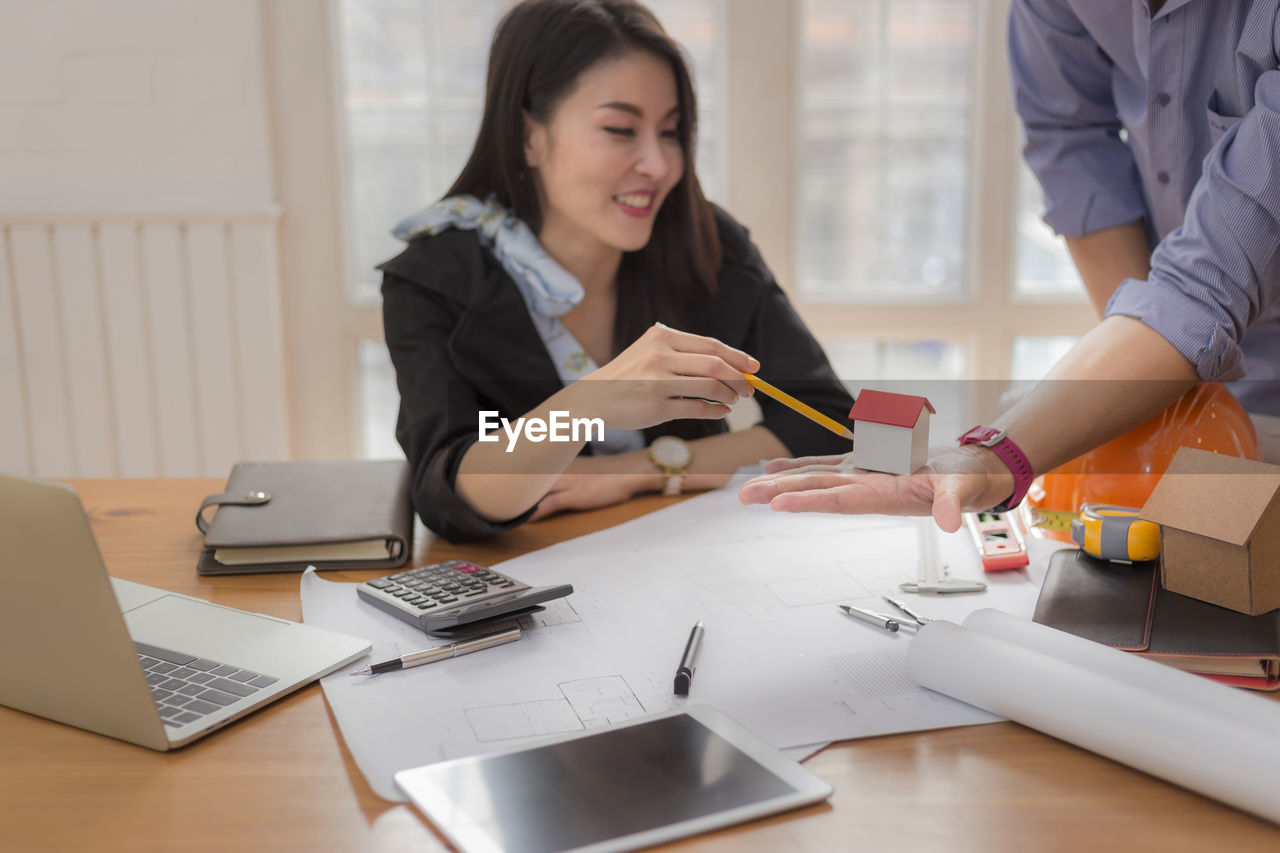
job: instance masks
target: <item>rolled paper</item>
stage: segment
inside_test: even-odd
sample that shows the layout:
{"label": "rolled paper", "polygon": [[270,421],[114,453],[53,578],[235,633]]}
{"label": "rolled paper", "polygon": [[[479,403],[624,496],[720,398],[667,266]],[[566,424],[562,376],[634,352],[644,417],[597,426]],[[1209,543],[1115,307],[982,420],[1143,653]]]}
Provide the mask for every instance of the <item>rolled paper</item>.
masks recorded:
{"label": "rolled paper", "polygon": [[1280,734],[1280,704],[1250,692],[1228,687],[1204,678],[1052,628],[990,608],[973,612],[962,622],[966,627],[1098,672],[1178,701],[1187,703],[1225,722],[1248,726],[1272,734]]}
{"label": "rolled paper", "polygon": [[936,619],[920,629],[907,655],[907,673],[918,684],[1280,824],[1280,797],[1276,796],[1275,781],[1280,763],[1280,704],[1040,625],[988,609],[972,614],[962,626]]}

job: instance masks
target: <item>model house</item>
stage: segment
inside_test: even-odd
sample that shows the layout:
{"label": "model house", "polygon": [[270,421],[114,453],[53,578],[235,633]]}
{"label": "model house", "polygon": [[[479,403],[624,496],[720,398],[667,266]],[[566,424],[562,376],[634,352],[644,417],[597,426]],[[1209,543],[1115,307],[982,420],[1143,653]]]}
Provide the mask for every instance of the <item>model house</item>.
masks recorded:
{"label": "model house", "polygon": [[1141,511],[1141,518],[1160,524],[1161,550],[1161,583],[1168,591],[1255,616],[1280,608],[1280,549],[1276,532],[1280,527],[1280,467],[1182,446]]}
{"label": "model house", "polygon": [[859,468],[897,474],[910,474],[926,462],[928,447],[929,416],[937,412],[925,397],[866,389],[859,394],[848,416],[854,423],[854,439],[853,460]]}

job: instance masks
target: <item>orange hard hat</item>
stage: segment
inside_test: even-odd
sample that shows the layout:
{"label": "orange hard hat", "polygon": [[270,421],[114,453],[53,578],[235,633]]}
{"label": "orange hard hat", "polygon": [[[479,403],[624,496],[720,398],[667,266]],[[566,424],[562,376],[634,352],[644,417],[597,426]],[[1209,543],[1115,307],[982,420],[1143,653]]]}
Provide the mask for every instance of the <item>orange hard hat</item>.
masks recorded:
{"label": "orange hard hat", "polygon": [[[1199,383],[1169,408],[1133,430],[1037,478],[1029,492],[1027,504],[1034,516],[1036,509],[1076,514],[1084,503],[1101,503],[1140,508],[1144,505],[1179,448],[1186,446],[1253,460],[1260,460],[1258,440],[1252,423],[1240,402],[1220,383]],[[1059,530],[1048,530],[1050,535],[1070,542],[1070,535]]]}

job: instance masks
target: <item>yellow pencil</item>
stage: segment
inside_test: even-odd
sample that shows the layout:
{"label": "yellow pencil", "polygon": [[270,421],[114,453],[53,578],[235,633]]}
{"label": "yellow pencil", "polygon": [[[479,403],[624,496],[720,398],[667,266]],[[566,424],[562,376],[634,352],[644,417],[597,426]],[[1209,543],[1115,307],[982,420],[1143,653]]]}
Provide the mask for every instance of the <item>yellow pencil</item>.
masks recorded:
{"label": "yellow pencil", "polygon": [[853,432],[833,419],[791,396],[754,375],[744,374],[751,385],[760,391],[816,423],[843,437],[850,439],[854,439]]}

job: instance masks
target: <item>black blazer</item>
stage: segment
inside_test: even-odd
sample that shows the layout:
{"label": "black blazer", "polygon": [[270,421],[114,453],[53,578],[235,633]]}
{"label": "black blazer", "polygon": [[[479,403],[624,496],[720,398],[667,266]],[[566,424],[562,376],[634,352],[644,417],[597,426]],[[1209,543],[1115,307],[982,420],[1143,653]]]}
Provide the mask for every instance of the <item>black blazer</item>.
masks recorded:
{"label": "black blazer", "polygon": [[[381,266],[384,328],[401,398],[396,435],[410,463],[414,509],[430,529],[454,542],[493,535],[522,524],[534,510],[499,524],[482,519],[458,495],[453,485],[461,458],[478,436],[478,411],[492,409],[513,420],[538,406],[564,387],[514,282],[472,231],[450,229],[432,237],[418,237],[399,255]],[[742,226],[716,207],[723,258],[717,294],[691,303],[687,331],[714,337],[759,359],[762,377],[843,424],[853,401],[836,377],[820,347],[797,316]],[[795,456],[848,452],[850,443],[758,393],[764,423]],[[644,432],[648,441],[664,433],[693,439],[727,430],[723,421],[683,420],[667,422]]]}

